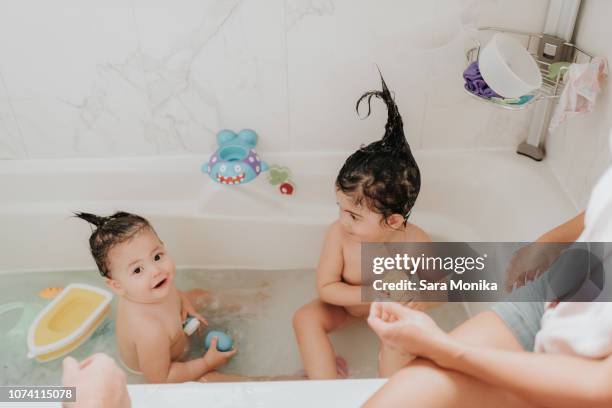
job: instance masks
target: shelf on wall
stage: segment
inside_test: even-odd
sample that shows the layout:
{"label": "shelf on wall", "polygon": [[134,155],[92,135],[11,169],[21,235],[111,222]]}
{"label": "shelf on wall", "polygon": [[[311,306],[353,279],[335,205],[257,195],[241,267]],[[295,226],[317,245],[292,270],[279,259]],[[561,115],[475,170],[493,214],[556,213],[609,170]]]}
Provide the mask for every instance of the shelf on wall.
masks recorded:
{"label": "shelf on wall", "polygon": [[[548,78],[549,69],[552,62],[550,62],[538,57],[538,47],[545,34],[539,34],[523,32],[510,29],[495,27],[482,27],[477,29],[481,32],[502,33],[508,34],[514,36],[524,45],[528,52],[532,55],[538,66],[542,75],[542,87],[532,92],[533,98],[527,102],[519,105],[505,104],[497,102],[493,100],[476,95],[466,89],[465,92],[474,98],[497,107],[510,110],[521,110],[526,108],[543,98],[550,98],[554,99],[560,96],[565,86],[564,76],[569,67],[561,67],[554,79]],[[572,43],[566,42],[562,45],[569,49],[570,63],[583,63],[590,62],[594,57]],[[469,49],[466,53],[467,65],[477,61],[482,45],[475,39],[476,46]]]}

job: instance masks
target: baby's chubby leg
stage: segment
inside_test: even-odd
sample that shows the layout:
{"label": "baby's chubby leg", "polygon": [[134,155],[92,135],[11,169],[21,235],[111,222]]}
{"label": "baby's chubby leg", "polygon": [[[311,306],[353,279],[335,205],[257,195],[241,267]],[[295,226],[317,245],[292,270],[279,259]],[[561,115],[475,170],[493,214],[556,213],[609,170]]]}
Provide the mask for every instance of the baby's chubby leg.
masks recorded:
{"label": "baby's chubby leg", "polygon": [[343,307],[328,304],[323,302],[318,298],[297,310],[293,317],[293,324],[300,353],[309,379],[333,379],[337,378],[336,356],[332,345],[327,334],[338,328],[347,318],[348,314]]}

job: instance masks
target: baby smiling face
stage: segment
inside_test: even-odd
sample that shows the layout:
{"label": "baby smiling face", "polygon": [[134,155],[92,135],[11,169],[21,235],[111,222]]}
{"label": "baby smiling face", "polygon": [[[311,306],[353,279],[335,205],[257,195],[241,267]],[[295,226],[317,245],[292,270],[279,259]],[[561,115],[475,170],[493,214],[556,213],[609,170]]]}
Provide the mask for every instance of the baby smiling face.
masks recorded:
{"label": "baby smiling face", "polygon": [[128,240],[112,247],[108,253],[108,259],[110,274],[107,283],[115,293],[130,300],[141,303],[153,303],[163,300],[170,292],[176,272],[175,264],[157,235],[151,228],[145,227]]}

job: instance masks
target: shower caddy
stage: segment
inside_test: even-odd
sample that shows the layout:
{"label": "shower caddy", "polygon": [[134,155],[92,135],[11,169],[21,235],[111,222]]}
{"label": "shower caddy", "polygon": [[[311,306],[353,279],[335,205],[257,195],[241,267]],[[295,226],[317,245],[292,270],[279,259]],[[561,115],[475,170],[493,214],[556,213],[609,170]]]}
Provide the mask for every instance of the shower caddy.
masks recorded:
{"label": "shower caddy", "polygon": [[[544,159],[544,151],[543,144],[548,130],[553,109],[565,86],[564,75],[569,67],[561,67],[554,78],[548,78],[549,69],[550,65],[556,62],[585,63],[591,62],[593,56],[574,44],[569,42],[561,41],[557,38],[543,34],[529,33],[505,28],[493,27],[480,27],[478,31],[499,32],[511,35],[520,41],[534,58],[542,74],[542,87],[532,93],[534,97],[526,103],[518,105],[501,104],[474,94],[466,90],[469,95],[482,101],[503,109],[514,110],[521,110],[533,105],[533,114],[529,127],[526,140],[518,145],[517,152],[538,161]],[[481,44],[475,40],[477,45],[466,52],[467,65],[478,60]]]}

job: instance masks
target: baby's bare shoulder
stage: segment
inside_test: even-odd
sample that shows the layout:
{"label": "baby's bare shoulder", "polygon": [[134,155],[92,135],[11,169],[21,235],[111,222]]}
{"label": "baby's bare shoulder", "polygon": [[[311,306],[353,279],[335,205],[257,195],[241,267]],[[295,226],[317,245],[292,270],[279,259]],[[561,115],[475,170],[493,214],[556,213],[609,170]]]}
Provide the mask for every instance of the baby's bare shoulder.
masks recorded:
{"label": "baby's bare shoulder", "polygon": [[327,235],[333,235],[337,236],[342,234],[342,226],[341,226],[339,221],[337,220],[332,223],[329,226],[327,230]]}
{"label": "baby's bare shoulder", "polygon": [[328,228],[326,234],[326,244],[332,243],[336,243],[340,244],[344,238],[344,232],[341,225],[340,225],[339,221],[334,221]]}
{"label": "baby's bare shoulder", "polygon": [[427,233],[421,228],[414,224],[407,223],[405,230],[405,235],[404,237],[407,242],[431,242],[431,239]]}

